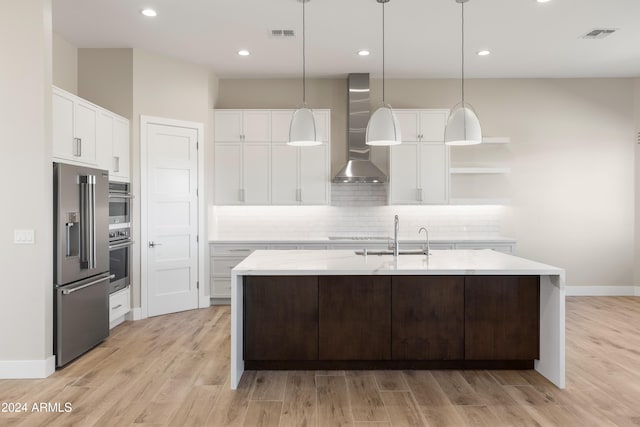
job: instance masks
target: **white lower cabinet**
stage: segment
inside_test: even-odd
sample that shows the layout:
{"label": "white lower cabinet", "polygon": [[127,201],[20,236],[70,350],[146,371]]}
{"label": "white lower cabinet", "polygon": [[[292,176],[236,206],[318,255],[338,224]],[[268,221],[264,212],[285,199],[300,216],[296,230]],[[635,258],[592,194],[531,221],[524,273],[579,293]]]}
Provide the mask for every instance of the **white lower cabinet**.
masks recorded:
{"label": "white lower cabinet", "polygon": [[128,287],[110,295],[109,302],[109,316],[110,328],[113,328],[124,321],[124,316],[131,311],[130,300],[130,288]]}

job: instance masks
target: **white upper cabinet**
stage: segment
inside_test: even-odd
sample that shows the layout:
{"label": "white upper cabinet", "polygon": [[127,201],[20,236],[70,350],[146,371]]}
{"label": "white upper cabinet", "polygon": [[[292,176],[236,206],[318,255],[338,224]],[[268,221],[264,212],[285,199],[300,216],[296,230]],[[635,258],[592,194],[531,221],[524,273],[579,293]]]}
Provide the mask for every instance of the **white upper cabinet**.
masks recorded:
{"label": "white upper cabinet", "polygon": [[444,132],[449,112],[449,110],[443,109],[415,110],[411,109],[394,109],[397,118],[401,129],[402,140],[408,142],[444,142]]}
{"label": "white upper cabinet", "polygon": [[130,168],[129,151],[130,141],[128,120],[118,115],[63,90],[53,86],[52,107],[52,138],[53,142],[52,155],[54,161],[73,164],[95,167],[109,171],[110,179],[128,182],[130,178]]}
{"label": "white upper cabinet", "polygon": [[105,110],[100,112],[98,117],[97,136],[97,163],[99,168],[109,170],[109,179],[115,181],[130,182],[129,137],[129,121],[123,118]]}
{"label": "white upper cabinet", "polygon": [[271,138],[271,114],[269,110],[217,110],[215,113],[215,121],[214,125],[215,141],[224,142],[270,142]]}
{"label": "white upper cabinet", "polygon": [[401,128],[403,144],[396,146],[392,146],[390,152],[390,189],[389,200],[391,204],[448,204],[449,184],[449,148],[444,143],[444,129],[448,115],[448,110],[394,110]]}
{"label": "white upper cabinet", "polygon": [[272,204],[283,205],[295,205],[299,204],[312,205],[327,204],[329,200],[328,169],[328,148],[326,144],[307,147],[298,147],[290,146],[285,143],[272,143],[272,177],[271,181],[272,189]]}
{"label": "white upper cabinet", "polygon": [[76,164],[96,166],[96,152],[98,108],[76,96],[54,87],[52,101],[52,138],[53,142],[52,155],[56,160]]}
{"label": "white upper cabinet", "polygon": [[329,160],[330,110],[314,110],[319,140],[324,141],[322,145],[310,147],[295,147],[287,145],[290,124],[294,110],[216,110],[214,114],[215,120],[215,200],[217,205],[237,204],[272,205],[323,204],[329,203],[330,181]]}
{"label": "white upper cabinet", "polygon": [[[271,115],[271,142],[287,142],[289,138],[289,132],[291,120],[295,110],[272,110]],[[328,110],[313,110],[316,126],[316,131],[318,140],[327,143],[330,139],[330,125],[329,123],[330,115]]]}

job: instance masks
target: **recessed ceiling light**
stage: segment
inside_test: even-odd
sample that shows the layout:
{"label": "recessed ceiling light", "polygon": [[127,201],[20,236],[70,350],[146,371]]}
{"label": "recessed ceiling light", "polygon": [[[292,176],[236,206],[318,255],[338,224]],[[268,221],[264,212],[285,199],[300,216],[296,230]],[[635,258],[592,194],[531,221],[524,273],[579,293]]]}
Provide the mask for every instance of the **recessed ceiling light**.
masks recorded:
{"label": "recessed ceiling light", "polygon": [[491,52],[488,50],[481,50],[477,52],[477,55],[480,56],[486,56],[490,54]]}
{"label": "recessed ceiling light", "polygon": [[545,3],[551,1],[549,0],[535,0],[539,3]]}
{"label": "recessed ceiling light", "polygon": [[248,50],[244,49],[237,51],[238,55],[243,56],[249,56],[250,54],[250,52]]}
{"label": "recessed ceiling light", "polygon": [[361,56],[368,56],[370,55],[370,51],[368,50],[360,50],[359,52],[358,50],[358,55]]}
{"label": "recessed ceiling light", "polygon": [[140,13],[148,17],[155,17],[157,16],[157,12],[153,9],[148,8],[141,10],[141,12]]}

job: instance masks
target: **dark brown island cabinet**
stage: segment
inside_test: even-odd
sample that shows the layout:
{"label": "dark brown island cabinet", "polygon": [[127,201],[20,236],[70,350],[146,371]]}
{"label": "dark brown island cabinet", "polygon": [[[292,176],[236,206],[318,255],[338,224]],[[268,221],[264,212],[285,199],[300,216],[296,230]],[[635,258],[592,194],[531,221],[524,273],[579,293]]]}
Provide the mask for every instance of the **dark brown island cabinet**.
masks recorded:
{"label": "dark brown island cabinet", "polygon": [[372,369],[487,368],[532,369],[534,360],[539,358],[539,276],[429,276],[329,276],[246,276],[244,280],[243,357],[246,369]]}

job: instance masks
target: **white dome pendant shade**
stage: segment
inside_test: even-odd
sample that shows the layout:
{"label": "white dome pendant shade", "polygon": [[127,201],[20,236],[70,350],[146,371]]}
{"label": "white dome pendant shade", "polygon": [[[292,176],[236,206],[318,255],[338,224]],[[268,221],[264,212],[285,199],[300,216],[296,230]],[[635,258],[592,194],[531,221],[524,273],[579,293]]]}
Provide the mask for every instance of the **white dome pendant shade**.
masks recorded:
{"label": "white dome pendant shade", "polygon": [[454,106],[453,110],[449,116],[445,129],[445,145],[472,145],[482,143],[482,134],[480,122],[472,106],[467,103],[461,103]]}
{"label": "white dome pendant shade", "polygon": [[322,142],[318,141],[315,120],[312,110],[304,107],[294,111],[290,125],[288,145],[299,146],[313,146],[322,144]]}
{"label": "white dome pendant shade", "polygon": [[377,0],[382,6],[382,106],[375,111],[371,116],[367,125],[365,141],[367,145],[376,146],[386,146],[397,145],[402,143],[400,127],[396,116],[390,106],[385,104],[385,13],[384,6],[391,0]]}
{"label": "white dome pendant shade", "polygon": [[302,107],[296,110],[293,115],[290,124],[288,145],[297,146],[310,146],[321,145],[323,141],[318,141],[315,119],[312,110],[306,107],[306,69],[305,28],[305,4],[311,0],[300,0],[302,3],[302,24],[303,28],[302,41],[302,45],[303,75],[302,82],[303,102]]}
{"label": "white dome pendant shade", "polygon": [[465,102],[464,55],[464,4],[470,0],[454,0],[461,5],[461,102],[455,105],[451,112],[446,125],[444,139],[446,145],[456,145],[460,146],[482,144],[482,133],[479,120],[473,108],[470,104]]}
{"label": "white dome pendant shade", "polygon": [[374,146],[388,146],[401,144],[402,141],[400,127],[397,118],[390,107],[379,107],[372,115],[368,123],[366,131],[366,144]]}

